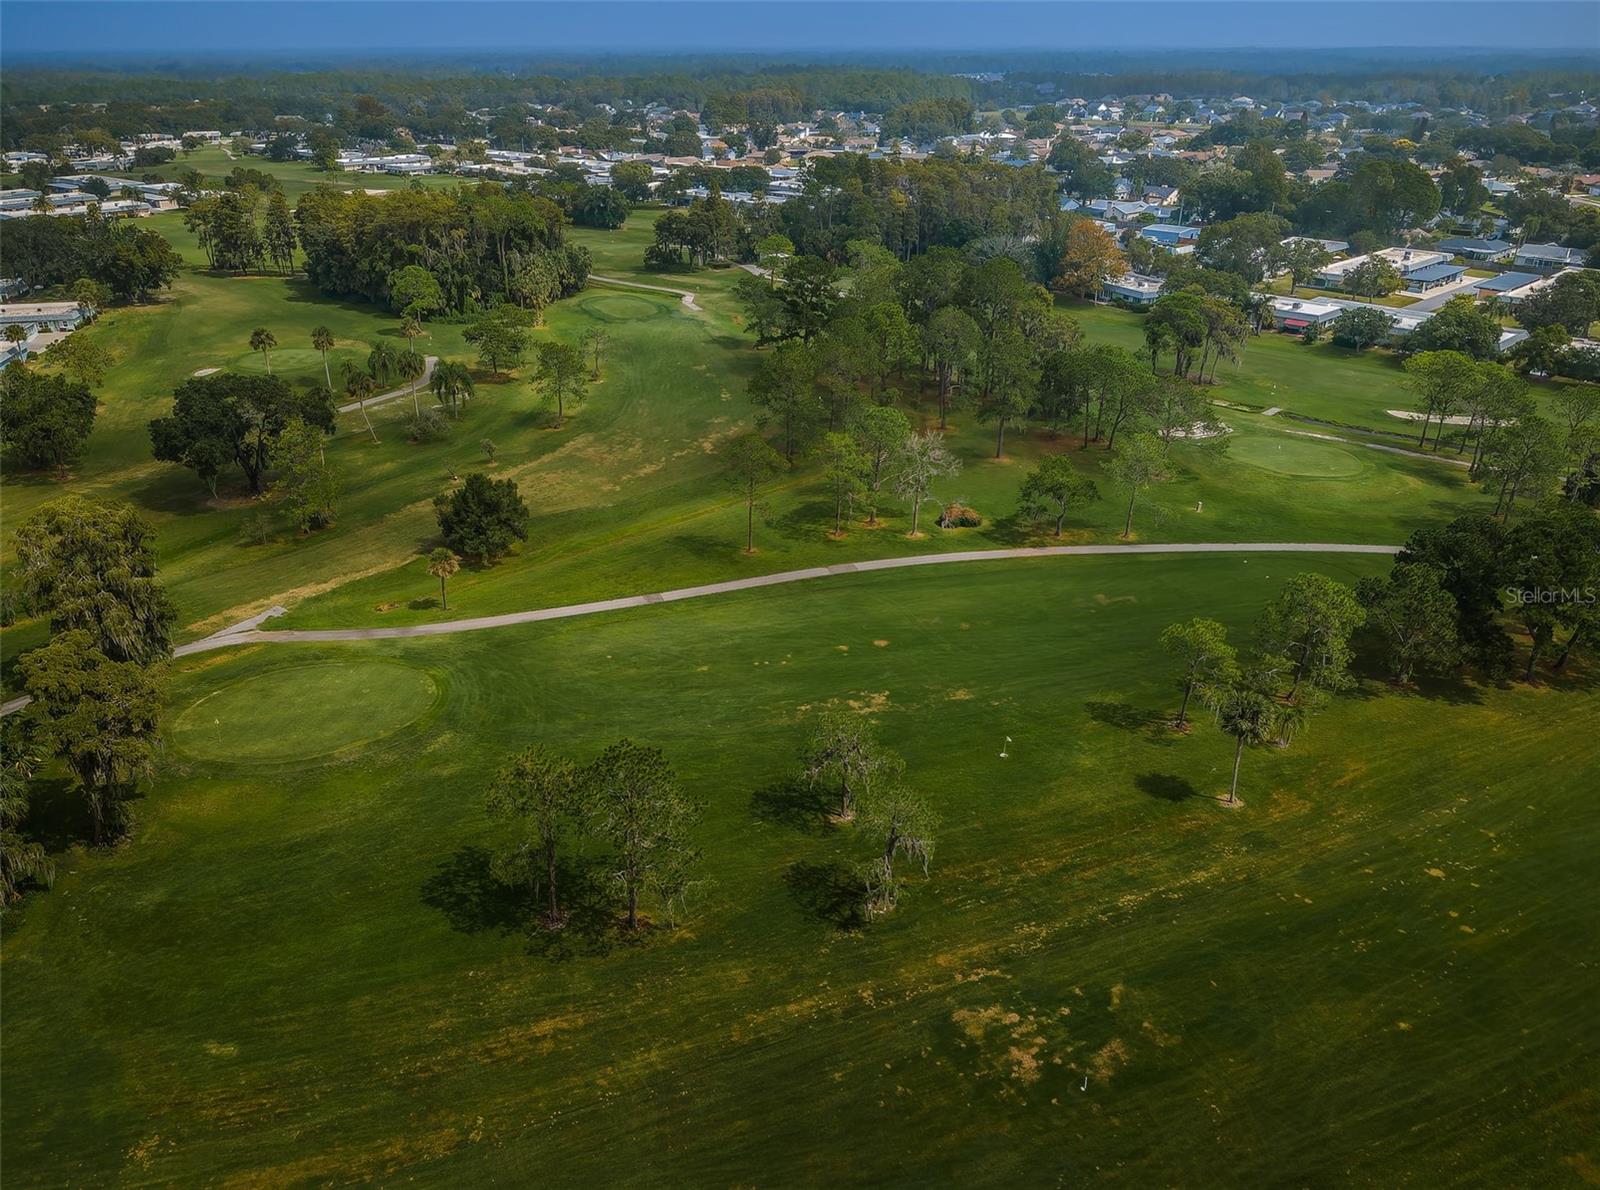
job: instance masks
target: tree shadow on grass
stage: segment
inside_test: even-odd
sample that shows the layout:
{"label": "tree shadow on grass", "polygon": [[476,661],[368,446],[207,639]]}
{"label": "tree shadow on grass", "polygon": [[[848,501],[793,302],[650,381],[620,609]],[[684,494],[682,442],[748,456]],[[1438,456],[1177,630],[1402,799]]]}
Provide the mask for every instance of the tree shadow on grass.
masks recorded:
{"label": "tree shadow on grass", "polygon": [[759,821],[811,834],[823,834],[829,827],[828,815],[835,808],[835,799],[827,792],[800,778],[792,778],[775,782],[755,791],[750,800],[750,814]]}
{"label": "tree shadow on grass", "polygon": [[[72,780],[65,778],[36,778],[29,786],[28,810],[23,831],[24,837],[42,845],[50,855],[57,855],[78,844],[90,847],[93,837],[92,819],[83,793]],[[136,817],[141,794],[136,793],[125,801],[129,812]],[[114,833],[107,841],[113,845],[120,840]]]}
{"label": "tree shadow on grass", "polygon": [[1134,783],[1139,790],[1154,798],[1175,803],[1179,803],[1193,797],[1198,796],[1198,792],[1187,779],[1173,774],[1159,773],[1145,773],[1136,777]]}
{"label": "tree shadow on grass", "polygon": [[496,877],[491,868],[491,853],[483,847],[466,846],[439,863],[434,873],[421,885],[422,902],[443,914],[451,928],[462,933],[472,934],[488,932],[510,934],[522,928],[540,907],[530,888],[505,883]]}
{"label": "tree shadow on grass", "polygon": [[1130,704],[1107,700],[1095,700],[1084,704],[1091,718],[1101,724],[1143,736],[1146,742],[1159,747],[1170,747],[1186,737],[1189,733],[1174,726],[1174,718],[1167,710],[1142,708]]}
{"label": "tree shadow on grass", "polygon": [[819,499],[812,499],[798,503],[771,521],[771,528],[781,536],[794,540],[810,540],[834,528],[835,510],[831,502]]}
{"label": "tree shadow on grass", "polygon": [[484,847],[466,846],[442,861],[420,890],[423,903],[443,914],[451,928],[462,933],[521,934],[526,940],[528,953],[558,961],[579,956],[608,954],[620,937],[617,905],[608,882],[596,861],[562,859],[557,865],[557,886],[564,919],[561,929],[550,929],[545,918],[546,900],[535,888],[501,881],[493,871],[491,853]]}
{"label": "tree shadow on grass", "polygon": [[1157,712],[1123,703],[1105,700],[1094,700],[1084,704],[1091,718],[1099,723],[1131,732],[1138,732],[1159,724],[1162,716]]}
{"label": "tree shadow on grass", "polygon": [[807,917],[828,924],[841,931],[855,931],[864,927],[863,892],[858,876],[845,865],[835,862],[816,864],[797,860],[784,873],[784,883],[794,903]]}
{"label": "tree shadow on grass", "polygon": [[725,537],[702,534],[687,533],[672,536],[669,540],[671,546],[698,560],[724,561],[739,556],[743,545],[742,536],[737,539],[731,536]]}
{"label": "tree shadow on grass", "polygon": [[1457,706],[1474,706],[1484,704],[1483,688],[1460,673],[1440,675],[1416,674],[1407,685],[1397,685],[1393,680],[1391,669],[1371,653],[1360,653],[1351,668],[1358,682],[1345,696],[1365,701],[1394,696],[1413,696]]}
{"label": "tree shadow on grass", "polygon": [[1048,546],[1067,543],[1050,535],[1048,529],[1041,533],[1037,526],[1014,515],[991,520],[983,528],[981,536],[1003,547],[1013,548],[1031,545],[1036,546]]}

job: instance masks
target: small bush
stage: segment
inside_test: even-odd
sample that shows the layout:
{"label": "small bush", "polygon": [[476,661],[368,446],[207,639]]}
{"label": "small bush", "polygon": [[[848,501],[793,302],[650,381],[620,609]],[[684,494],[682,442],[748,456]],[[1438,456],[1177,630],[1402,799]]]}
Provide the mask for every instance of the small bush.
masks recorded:
{"label": "small bush", "polygon": [[419,412],[415,412],[406,418],[404,424],[408,436],[413,440],[419,442],[437,441],[447,436],[450,431],[450,425],[446,418],[436,410],[431,408],[424,408]]}
{"label": "small bush", "polygon": [[265,510],[256,510],[245,517],[240,526],[239,537],[242,544],[249,545],[265,545],[270,538],[272,530],[271,518]]}
{"label": "small bush", "polygon": [[983,517],[972,508],[959,502],[953,502],[944,506],[937,523],[943,528],[976,527],[983,523]]}

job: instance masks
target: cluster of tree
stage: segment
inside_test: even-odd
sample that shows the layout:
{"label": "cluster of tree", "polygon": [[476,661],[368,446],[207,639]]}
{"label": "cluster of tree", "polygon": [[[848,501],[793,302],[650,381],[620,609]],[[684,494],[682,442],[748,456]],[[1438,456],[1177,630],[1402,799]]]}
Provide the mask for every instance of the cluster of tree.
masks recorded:
{"label": "cluster of tree", "polygon": [[[327,294],[360,296],[416,312],[416,296],[395,293],[395,281],[405,277],[426,290],[436,312],[462,314],[506,303],[524,306],[542,295],[568,296],[582,288],[589,270],[588,250],[564,241],[562,211],[551,201],[489,183],[452,190],[402,190],[381,198],[323,188],[306,193],[296,206],[295,215],[307,275]],[[417,279],[426,273],[433,286]]]}
{"label": "cluster of tree", "polygon": [[1500,678],[1514,669],[1515,646],[1506,623],[1516,624],[1529,638],[1528,654],[1522,668],[1523,680],[1533,681],[1539,663],[1562,641],[1550,665],[1554,673],[1564,670],[1575,650],[1594,652],[1600,643],[1600,524],[1590,509],[1567,500],[1544,503],[1534,514],[1510,526],[1480,514],[1461,517],[1446,526],[1415,531],[1402,549],[1388,578],[1364,582],[1360,594],[1369,611],[1369,626],[1396,680],[1406,682],[1415,671],[1448,673],[1468,664],[1490,678]]}
{"label": "cluster of tree", "polygon": [[1589,250],[1591,268],[1600,256],[1600,209],[1588,204],[1571,202],[1564,195],[1551,193],[1546,182],[1532,179],[1501,201],[1506,218],[1518,227],[1526,241],[1554,241],[1571,247]]}
{"label": "cluster of tree", "polygon": [[[1084,446],[1101,440],[1114,457],[1107,463],[1130,493],[1128,525],[1137,495],[1169,472],[1167,450],[1177,438],[1197,438],[1214,447],[1224,442],[1202,393],[1191,384],[1216,357],[1235,352],[1248,327],[1236,306],[1186,288],[1160,301],[1147,324],[1152,352],[1145,359],[1120,346],[1083,344],[1075,322],[1054,309],[1047,290],[1026,278],[1016,259],[936,249],[903,263],[874,243],[855,243],[844,274],[818,257],[786,256],[779,245],[763,244],[781,264],[770,277],[741,277],[738,287],[749,329],[775,348],[758,366],[748,388],[762,428],[776,428],[779,448],[769,472],[822,445],[837,533],[850,509],[863,502],[872,524],[879,495],[896,472],[921,470],[909,466],[909,423],[893,407],[897,381],[936,389],[941,431],[952,409],[967,406],[995,430],[996,457],[1004,453],[1006,432],[1032,422],[1056,434],[1080,426]],[[759,484],[748,480],[759,450],[740,447],[752,468],[736,469],[752,520]],[[1159,376],[1150,363],[1170,347],[1176,360],[1173,376]],[[1055,496],[1039,492],[1024,504],[1042,511]],[[1074,490],[1068,506],[1091,498]]]}
{"label": "cluster of tree", "polygon": [[610,875],[625,905],[624,925],[630,932],[639,929],[641,898],[652,897],[669,922],[681,911],[694,887],[700,855],[691,838],[702,812],[699,803],[685,793],[661,750],[621,738],[583,766],[538,744],[510,756],[494,776],[485,798],[489,816],[504,826],[505,836],[495,853],[492,869],[497,878],[545,903],[541,922],[548,930],[561,930],[570,918],[561,896],[563,871],[582,866],[600,866]]}
{"label": "cluster of tree", "polygon": [[1492,307],[1478,303],[1470,295],[1462,294],[1453,297],[1399,342],[1400,350],[1406,353],[1452,351],[1480,361],[1494,360],[1499,354],[1499,342],[1502,329]]}
{"label": "cluster of tree", "polygon": [[1559,484],[1569,498],[1590,505],[1597,503],[1596,471],[1600,464],[1600,391],[1588,384],[1563,385],[1551,395],[1554,422],[1538,414],[1530,388],[1506,365],[1474,359],[1459,352],[1446,350],[1418,352],[1405,360],[1406,384],[1416,396],[1424,415],[1418,445],[1426,445],[1430,428],[1434,433],[1433,448],[1438,450],[1453,418],[1458,456],[1472,448],[1470,475],[1496,496],[1495,514],[1510,518],[1521,495],[1538,502]]}
{"label": "cluster of tree", "polygon": [[42,506],[16,530],[15,592],[24,613],[47,618],[49,642],[20,656],[17,667],[30,703],[6,721],[0,795],[0,905],[14,899],[28,883],[47,883],[52,869],[43,848],[26,834],[30,782],[48,760],[60,759],[81,792],[93,844],[101,845],[118,839],[130,826],[128,803],[141,781],[153,772],[159,747],[158,722],[164,687],[164,663],[171,654],[171,629],[177,615],[157,574],[153,534],[147,522],[127,505],[97,503],[73,495]]}
{"label": "cluster of tree", "polygon": [[1364,159],[1329,181],[1310,189],[1295,206],[1295,222],[1308,234],[1348,238],[1356,232],[1368,232],[1386,239],[1401,229],[1421,226],[1435,217],[1441,208],[1441,191],[1424,169],[1412,162]]}
{"label": "cluster of tree", "polygon": [[278,272],[292,272],[297,241],[294,217],[280,189],[270,190],[263,201],[263,192],[252,184],[240,188],[208,193],[193,199],[182,212],[185,225],[195,235],[212,269],[241,273],[259,269],[269,262]]}
{"label": "cluster of tree", "polygon": [[1600,274],[1590,270],[1577,270],[1561,274],[1550,283],[1524,299],[1516,308],[1516,320],[1532,333],[1552,326],[1558,328],[1569,337],[1586,337],[1591,326],[1600,319]]}
{"label": "cluster of tree", "polygon": [[15,360],[0,373],[0,448],[11,465],[27,469],[53,468],[61,472],[78,460],[93,428],[98,404],[87,383],[63,374],[42,374]]}
{"label": "cluster of tree", "polygon": [[1151,306],[1142,329],[1152,369],[1158,368],[1160,359],[1170,353],[1173,360],[1172,375],[1203,382],[1214,375],[1217,363],[1222,359],[1237,362],[1252,328],[1249,319],[1239,305],[1194,287],[1171,289],[1172,281],[1169,277],[1167,289]]}
{"label": "cluster of tree", "polygon": [[654,224],[652,243],[645,250],[644,261],[650,268],[668,270],[721,263],[736,257],[741,249],[741,222],[732,205],[714,188],[708,195],[693,202],[686,208],[664,210]]}
{"label": "cluster of tree", "polygon": [[903,138],[919,144],[926,144],[973,131],[974,108],[970,101],[962,98],[929,98],[914,101],[895,107],[884,114],[881,125],[883,135],[893,138]]}
{"label": "cluster of tree", "polygon": [[979,159],[943,155],[919,161],[890,158],[875,160],[861,154],[842,154],[810,163],[801,194],[776,207],[757,207],[747,212],[752,242],[777,231],[788,237],[802,253],[843,262],[850,241],[873,240],[903,258],[938,246],[959,247],[987,236],[1027,237],[1039,235],[1059,206],[1054,179],[1039,166],[1013,167]]}
{"label": "cluster of tree", "polygon": [[32,288],[64,286],[84,277],[104,286],[114,299],[141,301],[171,284],[182,268],[182,260],[163,235],[126,220],[107,220],[91,214],[82,216],[29,216],[6,223],[4,255],[6,274],[20,278]]}
{"label": "cluster of tree", "polygon": [[482,472],[468,473],[460,487],[436,496],[434,505],[444,547],[454,554],[487,564],[508,552],[516,542],[526,540],[529,511],[513,479],[494,480]]}
{"label": "cluster of tree", "polygon": [[919,863],[925,876],[931,861],[939,819],[923,795],[904,779],[905,761],[878,741],[871,719],[851,709],[830,705],[819,712],[801,751],[801,778],[810,787],[832,793],[837,799],[837,808],[830,818],[838,825],[850,825],[869,838],[874,852],[856,869],[861,891],[860,909],[869,917],[882,916],[898,906],[904,880],[896,865],[901,859]]}
{"label": "cluster of tree", "polygon": [[284,458],[283,436],[289,431],[297,442],[310,432],[322,436],[333,432],[335,416],[330,392],[325,389],[297,390],[280,378],[221,372],[186,380],[177,387],[171,413],[152,420],[149,428],[155,458],[190,468],[215,497],[224,468],[237,465],[252,496],[262,496],[275,458]]}
{"label": "cluster of tree", "polygon": [[1257,621],[1254,649],[1242,659],[1221,623],[1201,617],[1169,626],[1161,636],[1162,647],[1177,660],[1182,702],[1172,725],[1181,732],[1189,730],[1188,710],[1195,697],[1212,710],[1222,731],[1236,741],[1227,805],[1237,805],[1242,756],[1247,748],[1268,745],[1286,746],[1314,713],[1326,706],[1332,695],[1354,686],[1352,637],[1368,618],[1358,592],[1321,574],[1303,573],[1292,577]]}

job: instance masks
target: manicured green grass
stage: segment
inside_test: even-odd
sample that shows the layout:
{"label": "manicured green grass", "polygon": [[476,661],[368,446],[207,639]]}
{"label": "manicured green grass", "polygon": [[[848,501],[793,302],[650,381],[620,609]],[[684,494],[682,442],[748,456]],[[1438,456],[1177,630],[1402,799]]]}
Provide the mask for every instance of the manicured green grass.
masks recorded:
{"label": "manicured green grass", "polygon": [[390,190],[410,187],[414,183],[431,188],[471,184],[471,179],[450,175],[425,175],[414,177],[397,175],[344,172],[322,173],[304,161],[274,162],[259,156],[235,157],[222,147],[204,147],[186,157],[182,155],[158,171],[164,177],[175,181],[186,170],[192,168],[201,171],[214,186],[236,167],[258,170],[276,178],[291,206],[304,193],[322,186],[332,186],[345,190],[355,189]]}
{"label": "manicured green grass", "polygon": [[173,722],[171,736],[176,755],[201,761],[289,763],[321,758],[344,749],[362,747],[411,723],[431,706],[439,692],[426,672],[374,659],[276,669],[266,676],[221,685],[186,708]]}
{"label": "manicured green grass", "polygon": [[[1313,567],[1352,583],[1382,559],[1218,556],[1053,559],[859,575],[579,620],[400,643],[262,647],[179,662],[173,748],[130,842],[110,853],[65,855],[57,885],[7,921],[1,1142],[8,1185],[400,1183],[1024,1185],[1108,1181],[1131,1185],[1559,1185],[1592,1166],[1592,884],[1596,755],[1572,746],[1600,711],[1592,670],[1540,689],[1447,685],[1403,695],[1371,681],[1315,720],[1291,747],[1246,756],[1241,811],[1220,811],[1232,748],[1203,717],[1187,739],[1160,726],[1177,702],[1155,636],[1175,618],[1215,614],[1240,632],[1288,576]],[[589,917],[556,941],[528,934],[486,875],[484,783],[500,756],[536,740],[584,758],[621,734],[660,745],[707,813],[698,834],[708,877],[684,926],[629,945]],[[943,817],[929,876],[915,875],[898,912],[861,930],[839,927],[841,889],[873,845],[788,782],[811,714],[834,699],[869,713]],[[366,674],[378,661],[437,687],[438,703],[372,746],[291,764],[352,702],[383,707]],[[227,760],[196,758],[185,722],[251,686],[265,693],[259,723],[229,719]],[[46,808],[67,828],[64,790]]]}
{"label": "manicured green grass", "polygon": [[[1274,407],[1339,426],[1376,430],[1405,439],[1410,423],[1391,416],[1389,409],[1417,409],[1417,399],[1406,387],[1399,357],[1385,348],[1358,352],[1336,346],[1327,340],[1308,345],[1299,336],[1269,332],[1248,339],[1239,364],[1220,363],[1216,370],[1215,397],[1264,409]],[[1133,350],[1143,347],[1143,316],[1113,307],[1074,302],[1065,306],[1090,338],[1118,343]],[[1529,386],[1537,405],[1548,412],[1551,396],[1561,385],[1542,382]],[[1446,445],[1453,445],[1454,434],[1446,434]]]}
{"label": "manicured green grass", "polygon": [[[528,545],[494,568],[464,571],[457,582],[467,614],[627,593],[813,563],[944,548],[1018,544],[1033,530],[1011,522],[1018,486],[1035,457],[1074,445],[1040,432],[1009,434],[1006,461],[994,462],[990,429],[958,412],[950,442],[967,466],[937,494],[970,502],[989,520],[984,528],[906,541],[907,510],[890,496],[884,527],[831,542],[822,533],[830,519],[814,464],[789,476],[769,500],[756,557],[738,554],[740,512],[719,481],[718,447],[752,424],[744,387],[758,359],[730,295],[739,269],[660,275],[641,265],[654,213],[642,210],[619,232],[574,231],[593,252],[597,274],[694,289],[705,312],[688,311],[671,295],[602,286],[553,307],[539,335],[575,339],[592,326],[609,334],[602,379],[565,429],[554,431],[523,370],[506,380],[480,374],[480,395],[445,442],[409,444],[398,423],[409,407],[404,399],[373,414],[382,443],[372,445],[357,415],[347,415],[328,453],[343,483],[337,525],[304,540],[284,532],[264,547],[241,543],[240,524],[257,507],[231,478],[218,501],[182,468],[150,460],[146,426],[176,385],[201,367],[263,369],[266,361],[247,347],[251,329],[264,325],[277,336],[273,370],[299,384],[320,382],[324,369],[309,344],[312,327],[327,324],[338,339],[330,368],[362,358],[376,341],[402,342],[393,314],[360,303],[327,301],[301,277],[228,277],[197,270],[204,260],[176,214],[152,219],[197,266],[156,306],[110,311],[92,330],[118,358],[103,391],[103,411],[85,461],[66,486],[49,477],[8,476],[6,494],[10,525],[65,489],[134,500],[156,524],[165,575],[180,609],[181,636],[195,636],[280,602],[294,610],[289,624],[338,624],[426,620],[442,613],[409,605],[432,588],[419,560],[436,532],[430,500],[456,477],[483,465],[480,440],[497,444],[495,474],[517,478],[533,511]],[[1179,447],[1180,473],[1135,520],[1142,540],[1401,540],[1414,524],[1482,503],[1454,470],[1363,451],[1360,473],[1319,481],[1221,462],[1192,447]],[[1248,403],[1271,404],[1278,381],[1321,379],[1300,345],[1266,336],[1251,343],[1244,366],[1217,391]],[[1137,340],[1138,317],[1085,306],[1075,312],[1093,339]],[[1397,373],[1387,361],[1353,359],[1337,393],[1393,390]],[[1077,540],[1114,540],[1122,524],[1110,498],[1071,524]],[[431,321],[420,349],[447,357],[473,358],[457,324]],[[0,637],[7,658],[35,641],[39,629],[23,624]],[[1230,412],[1242,452],[1249,437],[1282,431]],[[1338,465],[1347,466],[1344,447],[1318,444]],[[1098,473],[1101,450],[1074,455]],[[925,425],[933,410],[925,397],[913,413]]]}

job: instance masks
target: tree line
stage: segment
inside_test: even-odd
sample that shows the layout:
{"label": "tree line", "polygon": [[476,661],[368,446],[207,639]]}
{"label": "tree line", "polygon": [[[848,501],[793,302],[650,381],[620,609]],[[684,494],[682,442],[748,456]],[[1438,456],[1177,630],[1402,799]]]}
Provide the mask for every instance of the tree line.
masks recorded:
{"label": "tree line", "polygon": [[414,312],[459,315],[504,304],[522,304],[532,295],[568,296],[582,288],[589,270],[588,250],[564,241],[562,211],[551,201],[489,183],[452,190],[400,190],[380,197],[323,188],[306,193],[296,205],[295,218],[307,276],[325,293],[362,298],[399,309],[416,306],[419,297],[395,294],[394,279],[424,273],[434,282],[426,300],[437,304]]}
{"label": "tree line", "polygon": [[1249,747],[1286,746],[1335,695],[1358,684],[1352,668],[1363,648],[1396,686],[1410,686],[1422,675],[1501,680],[1513,671],[1516,646],[1506,625],[1517,626],[1529,641],[1521,678],[1532,683],[1541,663],[1558,676],[1576,652],[1594,653],[1600,641],[1600,524],[1588,510],[1555,501],[1512,527],[1484,515],[1466,515],[1445,526],[1416,530],[1400,550],[1388,575],[1363,579],[1353,588],[1316,573],[1292,577],[1257,622],[1253,648],[1242,656],[1221,623],[1201,617],[1170,625],[1160,636],[1161,647],[1174,660],[1181,703],[1171,722],[1176,731],[1189,732],[1191,704],[1205,705],[1236,746],[1226,804],[1237,805],[1242,757]]}

